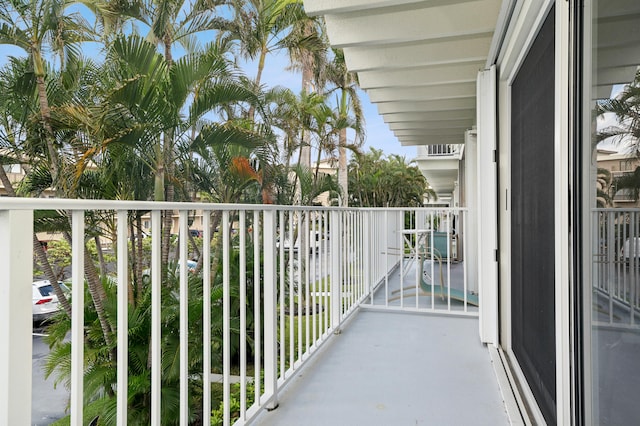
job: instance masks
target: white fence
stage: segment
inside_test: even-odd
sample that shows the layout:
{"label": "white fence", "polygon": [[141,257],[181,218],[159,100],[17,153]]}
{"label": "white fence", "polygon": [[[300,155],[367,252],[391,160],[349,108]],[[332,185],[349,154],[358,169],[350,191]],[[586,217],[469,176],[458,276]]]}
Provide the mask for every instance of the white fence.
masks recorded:
{"label": "white fence", "polygon": [[[129,333],[130,290],[134,276],[130,263],[131,212],[151,212],[151,245],[149,265],[151,326],[149,336],[150,391],[149,424],[162,425],[164,342],[170,334],[179,334],[179,423],[186,425],[196,412],[212,412],[211,380],[222,376],[222,425],[248,422],[263,408],[272,408],[278,405],[278,390],[341,325],[359,307],[474,313],[473,294],[466,286],[466,268],[462,274],[461,293],[453,287],[454,265],[462,265],[464,246],[458,236],[465,223],[463,209],[349,209],[191,203],[167,203],[3,198],[0,202],[0,340],[0,425],[30,425],[32,320],[28,307],[31,299],[34,211],[62,211],[69,221],[72,244],[71,281],[73,307],[85,305],[85,267],[88,230],[109,229],[106,247],[112,246],[116,261],[110,282],[116,283],[117,313],[111,320],[116,348],[117,380],[102,391],[114,393],[117,403],[115,418],[118,425],[127,424],[130,372]],[[71,318],[70,411],[71,425],[85,424],[85,318],[83,309],[73,309]],[[178,265],[173,283],[167,280],[167,265],[162,265],[162,211],[179,212],[179,233],[171,265]],[[189,216],[195,209],[204,211],[202,240],[190,239]],[[179,330],[168,330],[165,318],[168,300],[178,300]],[[440,277],[427,300],[417,271]],[[202,324],[197,331],[189,320],[193,300],[201,298]],[[420,240],[403,231],[427,227],[435,231]],[[402,286],[410,281],[408,263],[414,261],[415,280],[408,291]],[[193,253],[199,253],[201,273],[191,273]],[[443,235],[447,254],[430,250]],[[232,366],[239,385],[239,395],[232,395]],[[195,357],[192,349],[194,339],[202,343],[202,352]],[[190,398],[197,387],[203,394],[197,405]],[[97,212],[113,226],[94,223]],[[221,358],[221,368],[211,371],[213,357]],[[201,371],[194,371],[193,359],[201,359]],[[221,318],[212,318],[212,311],[222,311]]]}
{"label": "white fence", "polygon": [[601,324],[640,327],[640,209],[595,209],[592,216],[593,220],[592,229],[596,230],[592,240],[593,256],[594,322]]}

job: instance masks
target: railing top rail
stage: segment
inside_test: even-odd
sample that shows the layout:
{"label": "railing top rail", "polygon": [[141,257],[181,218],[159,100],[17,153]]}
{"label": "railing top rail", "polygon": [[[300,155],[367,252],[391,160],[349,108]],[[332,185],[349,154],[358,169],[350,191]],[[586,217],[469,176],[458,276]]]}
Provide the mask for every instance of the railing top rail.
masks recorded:
{"label": "railing top rail", "polygon": [[0,202],[0,210],[29,210],[33,209],[44,210],[147,210],[151,211],[166,210],[208,210],[212,211],[237,210],[246,210],[251,211],[255,210],[274,211],[285,210],[304,211],[347,211],[351,210],[366,211],[424,211],[453,212],[466,211],[466,208],[428,207],[384,207],[372,208],[305,206],[265,204],[226,204],[195,202],[165,202],[143,201],[105,200],[81,199],[37,198],[9,197],[1,197]]}
{"label": "railing top rail", "polygon": [[627,213],[631,212],[640,213],[640,208],[592,208],[591,211],[594,212],[614,213],[617,212],[623,213]]}

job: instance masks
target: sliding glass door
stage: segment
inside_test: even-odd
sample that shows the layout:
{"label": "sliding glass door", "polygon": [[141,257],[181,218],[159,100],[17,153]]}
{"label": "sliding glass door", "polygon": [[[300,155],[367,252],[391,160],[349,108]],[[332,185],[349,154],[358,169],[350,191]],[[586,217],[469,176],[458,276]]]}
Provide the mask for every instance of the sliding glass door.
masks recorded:
{"label": "sliding glass door", "polygon": [[555,192],[554,169],[555,18],[555,9],[551,8],[511,86],[511,302],[511,328],[512,350],[547,423],[556,424],[555,263],[554,196]]}
{"label": "sliding glass door", "polygon": [[640,1],[636,0],[585,1],[575,9],[582,20],[580,40],[582,57],[577,74],[582,77],[582,126],[575,143],[581,156],[582,172],[579,176],[582,212],[578,217],[582,222],[582,281],[578,283],[578,294],[582,294],[584,379],[582,383],[585,423],[603,425],[640,425],[640,205],[637,200],[640,189],[640,58]]}

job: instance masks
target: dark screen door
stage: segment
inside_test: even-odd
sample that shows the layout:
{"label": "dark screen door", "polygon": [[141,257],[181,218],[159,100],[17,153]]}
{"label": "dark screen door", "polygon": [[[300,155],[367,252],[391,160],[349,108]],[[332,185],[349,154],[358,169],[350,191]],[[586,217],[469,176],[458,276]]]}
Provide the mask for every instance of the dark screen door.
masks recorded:
{"label": "dark screen door", "polygon": [[554,221],[554,38],[555,27],[554,8],[549,13],[512,85],[511,183],[512,191],[511,206],[512,292],[511,307],[512,329],[512,349],[542,412],[548,424],[556,424],[555,332]]}

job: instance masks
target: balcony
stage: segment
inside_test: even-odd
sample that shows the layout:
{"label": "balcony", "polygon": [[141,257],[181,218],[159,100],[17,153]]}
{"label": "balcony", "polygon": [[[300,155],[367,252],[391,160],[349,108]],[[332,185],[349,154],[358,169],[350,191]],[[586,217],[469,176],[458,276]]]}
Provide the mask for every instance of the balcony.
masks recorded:
{"label": "balcony", "polygon": [[438,198],[436,202],[440,204],[444,203],[452,206],[455,205],[457,188],[456,183],[461,179],[460,172],[464,155],[464,144],[434,144],[432,145],[417,146],[417,152],[416,163],[427,179],[431,187],[436,191]]}
{"label": "balcony", "polygon": [[[113,297],[104,302],[114,350],[109,355],[114,377],[99,389],[87,378],[91,371],[87,360],[96,353],[90,329],[91,310],[73,309],[71,316],[69,370],[69,413],[71,425],[87,424],[94,416],[96,400],[109,394],[111,411],[99,421],[123,426],[132,415],[152,425],[164,424],[170,414],[182,425],[191,424],[200,413],[213,413],[212,424],[389,424],[405,424],[426,421],[441,424],[508,424],[510,419],[505,407],[514,407],[506,382],[497,351],[481,344],[478,335],[478,291],[469,285],[465,235],[466,209],[363,209],[299,207],[4,198],[0,207],[0,268],[3,286],[0,301],[0,337],[5,343],[0,350],[0,425],[31,425],[32,375],[32,323],[29,308],[31,295],[34,215],[53,210],[68,218],[71,244],[71,299],[76,307],[90,301],[84,274],[91,259],[85,242],[99,232],[104,246],[113,251],[115,260],[105,282]],[[131,302],[132,270],[130,249],[132,221],[135,211],[151,215],[149,278],[149,331],[142,336],[151,343],[144,353],[148,371],[136,364],[133,322],[139,313]],[[161,228],[163,211],[179,216],[179,237],[168,264],[162,264]],[[137,367],[148,372],[148,404],[133,411],[128,401],[140,397],[139,377],[131,377]],[[189,238],[189,216],[195,209],[203,211],[203,240]],[[200,254],[201,272],[192,272],[186,261]]]}
{"label": "balcony", "polygon": [[463,144],[436,144],[432,145],[426,145],[422,147],[419,147],[418,157],[421,158],[442,158],[440,159],[453,158],[458,160],[462,159],[462,157],[464,146]]}

